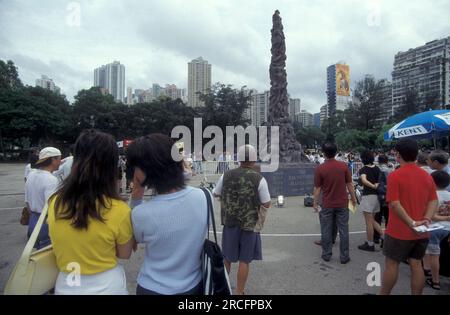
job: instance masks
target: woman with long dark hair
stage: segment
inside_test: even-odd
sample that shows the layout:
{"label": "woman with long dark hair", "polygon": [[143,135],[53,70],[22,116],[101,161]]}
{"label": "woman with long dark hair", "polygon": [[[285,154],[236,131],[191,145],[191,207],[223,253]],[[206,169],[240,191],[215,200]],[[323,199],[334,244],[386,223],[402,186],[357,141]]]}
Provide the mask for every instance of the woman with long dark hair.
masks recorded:
{"label": "woman with long dark hair", "polygon": [[[177,149],[173,150],[174,140],[163,134],[153,134],[138,139],[129,146],[127,152],[127,166],[133,170],[134,177],[133,182],[132,204],[135,206],[132,212],[132,219],[135,237],[138,242],[146,245],[145,256],[137,281],[137,295],[147,295],[202,294],[201,254],[207,230],[207,207],[206,196],[202,190],[185,185],[183,162]],[[145,187],[154,189],[158,195],[147,202],[142,202]],[[174,158],[171,153],[179,155]]]}
{"label": "woman with long dark hair", "polygon": [[60,271],[55,290],[55,294],[127,294],[125,273],[122,266],[118,264],[117,258],[128,259],[135,244],[131,224],[131,211],[127,204],[121,200],[117,190],[117,179],[118,149],[115,141],[112,136],[93,130],[87,130],[80,135],[75,144],[73,164],[71,174],[62,184],[61,189],[49,199],[48,221],[50,236]]}

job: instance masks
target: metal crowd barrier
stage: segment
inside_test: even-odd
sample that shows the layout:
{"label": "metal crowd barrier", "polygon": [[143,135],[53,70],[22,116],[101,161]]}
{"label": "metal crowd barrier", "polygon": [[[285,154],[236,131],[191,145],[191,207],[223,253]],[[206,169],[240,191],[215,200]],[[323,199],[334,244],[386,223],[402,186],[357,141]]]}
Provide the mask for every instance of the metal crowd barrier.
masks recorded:
{"label": "metal crowd barrier", "polygon": [[202,162],[198,161],[194,161],[192,167],[193,172],[197,174],[210,175],[220,175],[224,173],[228,170],[234,169],[238,167],[239,163],[238,162],[230,161],[223,162],[221,161],[204,161]]}
{"label": "metal crowd barrier", "polygon": [[358,177],[358,173],[361,169],[364,166],[362,162],[353,162],[351,169],[352,173],[352,178],[356,178]]}

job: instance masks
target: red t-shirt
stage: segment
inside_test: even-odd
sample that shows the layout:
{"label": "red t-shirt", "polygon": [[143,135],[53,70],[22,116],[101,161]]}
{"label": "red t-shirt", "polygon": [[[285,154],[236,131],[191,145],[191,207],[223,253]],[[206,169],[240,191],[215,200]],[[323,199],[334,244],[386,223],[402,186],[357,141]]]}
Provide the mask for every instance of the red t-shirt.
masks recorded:
{"label": "red t-shirt", "polygon": [[[433,200],[437,199],[436,187],[432,178],[426,171],[414,164],[408,164],[401,167],[389,175],[387,181],[387,191],[386,198],[387,202],[399,201],[402,206],[411,218],[415,221],[422,221],[426,213],[428,203]],[[385,233],[392,237],[401,240],[412,240],[428,238],[428,233],[420,234],[416,233],[413,229],[403,222],[389,206],[389,221]]]}
{"label": "red t-shirt", "polygon": [[349,200],[346,184],[352,182],[352,178],[349,170],[347,166],[344,162],[336,161],[335,159],[325,160],[323,164],[316,168],[315,173],[315,187],[321,187],[323,194],[322,208],[347,208]]}

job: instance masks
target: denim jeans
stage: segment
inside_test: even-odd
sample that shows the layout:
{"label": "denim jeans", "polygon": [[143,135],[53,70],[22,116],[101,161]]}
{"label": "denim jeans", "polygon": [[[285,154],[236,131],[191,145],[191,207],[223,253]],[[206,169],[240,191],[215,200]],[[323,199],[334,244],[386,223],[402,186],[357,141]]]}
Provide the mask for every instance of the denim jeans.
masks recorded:
{"label": "denim jeans", "polygon": [[[51,244],[50,237],[49,239],[48,225],[45,223],[43,223],[39,234],[35,244],[34,248],[38,249],[38,250]],[[31,212],[30,217],[27,236],[30,237],[39,219],[41,213]]]}
{"label": "denim jeans", "polygon": [[330,259],[332,255],[333,239],[333,227],[336,223],[339,232],[340,242],[340,260],[345,261],[349,259],[349,210],[346,208],[323,208],[319,213],[321,229],[322,257],[326,259]]}

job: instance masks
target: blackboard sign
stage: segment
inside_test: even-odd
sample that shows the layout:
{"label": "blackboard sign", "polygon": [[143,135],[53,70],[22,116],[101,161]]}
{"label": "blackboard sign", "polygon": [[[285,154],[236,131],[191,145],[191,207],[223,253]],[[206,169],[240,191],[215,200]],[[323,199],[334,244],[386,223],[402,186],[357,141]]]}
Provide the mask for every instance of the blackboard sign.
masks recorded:
{"label": "blackboard sign", "polygon": [[296,164],[281,164],[276,172],[267,172],[262,173],[263,177],[267,180],[271,197],[275,199],[278,195],[289,196],[302,196],[313,193],[314,183],[314,171],[318,164],[308,163],[298,163]]}

